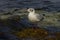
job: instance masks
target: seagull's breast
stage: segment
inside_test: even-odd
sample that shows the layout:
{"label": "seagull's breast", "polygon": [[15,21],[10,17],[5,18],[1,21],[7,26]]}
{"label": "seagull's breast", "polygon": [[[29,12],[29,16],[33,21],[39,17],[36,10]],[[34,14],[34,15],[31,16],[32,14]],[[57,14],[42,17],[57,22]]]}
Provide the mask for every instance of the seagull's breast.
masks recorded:
{"label": "seagull's breast", "polygon": [[29,20],[33,22],[38,21],[40,21],[40,19],[38,19],[37,15],[32,13],[29,13],[28,18]]}

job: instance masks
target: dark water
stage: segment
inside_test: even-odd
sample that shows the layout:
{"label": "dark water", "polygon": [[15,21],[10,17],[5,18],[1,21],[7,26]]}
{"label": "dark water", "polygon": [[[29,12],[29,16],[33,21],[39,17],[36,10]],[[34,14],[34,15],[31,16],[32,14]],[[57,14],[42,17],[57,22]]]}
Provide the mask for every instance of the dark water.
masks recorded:
{"label": "dark water", "polygon": [[50,1],[44,0],[0,0],[0,10],[4,9],[15,8],[27,8],[31,7],[36,8],[42,8],[46,10],[52,11],[56,11],[60,10],[60,5],[58,4],[60,4],[59,0],[56,2],[56,0],[55,1],[53,0],[48,0]]}
{"label": "dark water", "polygon": [[[0,12],[2,10],[6,10],[7,9],[8,10],[12,8],[27,8],[31,7],[36,8],[41,8],[48,11],[59,11],[60,9],[60,2],[58,0],[56,3],[56,0],[55,1],[53,0],[49,1],[51,0],[47,1],[43,0],[0,0]],[[8,39],[7,38],[9,39],[7,40],[11,39],[9,40],[18,40],[17,37],[16,37],[13,35],[9,33],[11,29],[7,26],[2,26],[4,25],[0,24],[1,28],[0,26],[0,32],[4,32],[4,35],[2,34],[4,37],[1,36],[0,34],[0,40],[3,40],[3,38]],[[22,26],[28,27],[29,26],[30,28],[29,24],[30,26],[29,22],[28,22],[24,19],[22,20],[21,21],[16,23],[15,21],[14,23],[14,21],[10,23],[11,27],[14,26],[16,27],[17,25],[17,28],[24,28],[19,26]],[[55,27],[57,28],[55,28],[50,26],[51,27],[44,28],[50,32],[60,32],[60,28]],[[20,24],[21,24],[22,25],[20,25]]]}

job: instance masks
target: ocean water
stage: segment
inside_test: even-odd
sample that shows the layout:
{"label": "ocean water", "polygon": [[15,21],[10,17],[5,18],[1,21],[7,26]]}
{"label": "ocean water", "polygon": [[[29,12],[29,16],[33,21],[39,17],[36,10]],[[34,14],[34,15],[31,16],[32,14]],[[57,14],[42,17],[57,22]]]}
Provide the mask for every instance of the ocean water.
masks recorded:
{"label": "ocean water", "polygon": [[[30,7],[34,8],[38,8],[48,11],[60,11],[60,0],[55,1],[57,0],[0,0],[0,12],[6,11],[9,11],[9,9],[14,8],[30,8]],[[0,34],[0,40],[4,40],[3,39],[4,38],[9,38],[7,39],[14,40],[18,40],[16,36],[15,38],[15,35],[10,34],[9,31],[10,33],[12,29],[10,29],[14,26],[15,29],[16,27],[19,31],[19,28],[21,28],[26,27],[24,28],[28,27],[32,27],[30,23],[25,19],[21,19],[21,20],[17,22],[13,20],[11,20],[9,21],[9,25],[7,26],[4,24],[0,22],[0,32],[4,32],[4,37],[2,37]],[[60,28],[49,26],[44,28],[46,29],[46,30],[53,33],[60,32]],[[29,40],[28,38],[27,40]],[[4,11],[2,11],[2,10],[3,10]],[[24,27],[22,27],[22,26],[23,26]],[[1,39],[1,38],[2,38],[2,39]]]}
{"label": "ocean water", "polygon": [[[41,8],[48,11],[59,11],[60,9],[60,4],[59,6],[60,2],[58,0],[56,3],[56,0],[54,2],[51,0],[0,0],[0,11],[3,10],[7,11],[6,10],[6,8],[9,12],[9,9],[14,8],[31,8],[29,7],[36,8]],[[29,24],[27,21],[25,21],[25,19],[21,21],[21,24],[25,26],[27,25],[25,24],[28,24],[27,26],[29,26]],[[59,30],[55,28],[54,30]],[[16,22],[17,26],[19,23],[17,24]],[[13,22],[13,24],[14,24],[14,23]],[[48,28],[47,27],[47,29],[48,29]],[[50,30],[50,29],[49,28],[49,30]]]}
{"label": "ocean water", "polygon": [[[40,8],[48,11],[59,11],[60,10],[60,5],[59,4],[60,4],[60,2],[55,0],[55,1],[54,0],[52,1],[52,0],[0,0],[0,12],[1,10],[5,10],[5,11],[11,9],[11,8],[29,8],[32,7],[32,8]],[[5,9],[7,9],[5,10]],[[24,22],[22,21],[22,22]],[[24,25],[26,25],[24,24]],[[54,1],[54,2],[53,2]],[[28,23],[27,23],[28,24]]]}
{"label": "ocean water", "polygon": [[15,8],[31,8],[29,7],[38,8],[42,8],[48,11],[56,11],[60,10],[60,4],[59,6],[60,2],[59,0],[55,1],[57,0],[0,0],[0,10],[4,10],[2,9],[6,10],[4,9]]}

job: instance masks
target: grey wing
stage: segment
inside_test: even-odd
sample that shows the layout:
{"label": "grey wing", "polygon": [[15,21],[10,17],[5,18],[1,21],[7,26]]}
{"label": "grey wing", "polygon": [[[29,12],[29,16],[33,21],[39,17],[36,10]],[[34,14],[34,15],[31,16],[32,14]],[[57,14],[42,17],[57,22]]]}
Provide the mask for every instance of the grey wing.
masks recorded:
{"label": "grey wing", "polygon": [[44,18],[42,14],[36,14],[38,19],[39,19],[41,22]]}

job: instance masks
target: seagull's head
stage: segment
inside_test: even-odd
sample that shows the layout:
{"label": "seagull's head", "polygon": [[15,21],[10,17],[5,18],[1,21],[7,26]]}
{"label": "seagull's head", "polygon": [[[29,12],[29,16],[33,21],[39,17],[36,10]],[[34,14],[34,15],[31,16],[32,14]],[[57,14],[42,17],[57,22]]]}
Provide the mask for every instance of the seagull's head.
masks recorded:
{"label": "seagull's head", "polygon": [[27,10],[30,14],[31,12],[34,13],[35,12],[34,8],[30,8]]}

